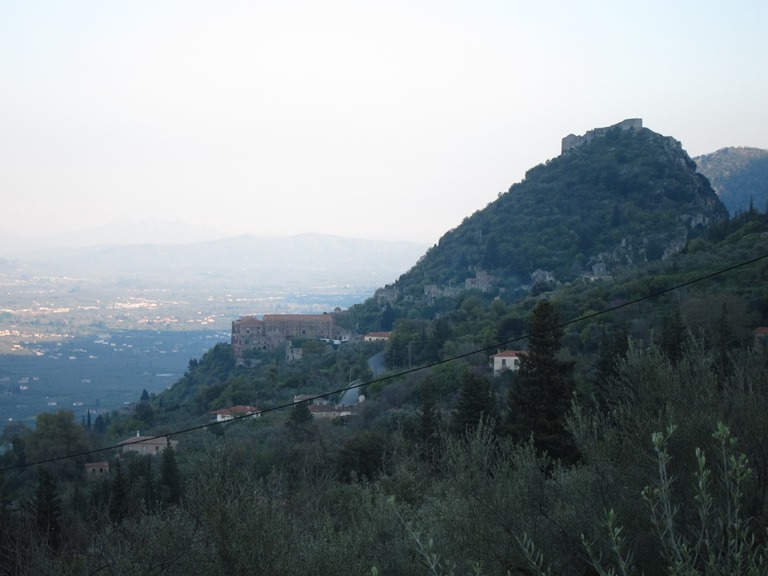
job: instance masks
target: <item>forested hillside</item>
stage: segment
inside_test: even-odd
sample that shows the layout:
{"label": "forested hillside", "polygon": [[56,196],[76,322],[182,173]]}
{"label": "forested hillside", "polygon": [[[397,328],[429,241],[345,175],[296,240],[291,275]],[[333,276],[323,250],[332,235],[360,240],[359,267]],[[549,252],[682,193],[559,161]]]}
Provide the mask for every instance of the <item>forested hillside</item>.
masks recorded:
{"label": "forested hillside", "polygon": [[[608,277],[629,273],[651,262],[661,262],[684,250],[688,242],[728,217],[727,211],[678,141],[643,128],[624,130],[614,126],[588,142],[528,171],[524,180],[484,208],[467,217],[460,226],[447,232],[410,270],[363,305],[352,308],[357,324],[369,330],[391,329],[393,319],[402,316],[432,319],[450,310],[465,286],[477,287],[486,295],[497,296],[508,302],[583,278]],[[474,278],[486,273],[488,280],[485,284],[472,284]]]}
{"label": "forested hillside", "polygon": [[[768,216],[752,210],[731,219],[675,140],[645,130],[609,133],[528,172],[527,179],[445,236],[416,266],[382,294],[341,313],[337,321],[357,330],[392,328],[387,342],[354,341],[336,345],[306,339],[302,360],[288,362],[283,351],[256,351],[240,366],[223,343],[191,363],[177,384],[96,422],[78,422],[70,411],[39,417],[37,428],[6,427],[0,440],[0,572],[12,574],[183,574],[219,571],[236,574],[569,574],[763,574],[768,561],[766,491],[768,484],[768,348],[758,327],[768,326]],[[118,451],[114,447],[137,432],[179,441],[154,455]],[[521,368],[493,374],[489,357],[501,349],[520,351]],[[260,415],[214,424],[213,411],[239,405],[258,406]],[[491,289],[460,284],[480,267],[500,280]],[[362,393],[363,401],[327,416],[350,384]],[[86,480],[85,462],[108,462],[110,474]],[[425,298],[426,284],[452,282],[462,289]],[[529,275],[540,267],[551,273],[534,283]],[[606,265],[599,274],[588,270],[594,262]]]}
{"label": "forested hillside", "polygon": [[427,283],[446,284],[462,282],[480,268],[500,279],[501,286],[511,289],[531,282],[531,273],[538,269],[549,271],[558,281],[567,281],[592,272],[594,264],[603,263],[609,272],[664,258],[682,249],[691,231],[726,218],[726,211],[705,179],[696,173],[694,164],[677,141],[645,129],[613,130],[528,171],[524,180],[514,185],[491,204],[464,220],[461,226],[446,233],[412,270],[402,276],[398,283],[403,293],[419,297]]}

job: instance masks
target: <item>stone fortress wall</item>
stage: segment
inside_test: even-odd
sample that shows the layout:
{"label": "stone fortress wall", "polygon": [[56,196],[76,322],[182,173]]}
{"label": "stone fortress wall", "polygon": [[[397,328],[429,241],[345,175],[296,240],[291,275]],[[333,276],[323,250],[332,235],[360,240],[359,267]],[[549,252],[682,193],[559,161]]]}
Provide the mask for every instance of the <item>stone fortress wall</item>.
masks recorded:
{"label": "stone fortress wall", "polygon": [[243,316],[232,322],[231,343],[235,357],[240,357],[243,352],[250,350],[271,350],[283,346],[293,338],[313,338],[337,341],[343,341],[349,339],[350,335],[348,331],[337,326],[333,314],[265,314],[262,319],[252,316]]}
{"label": "stone fortress wall", "polygon": [[639,130],[643,127],[642,122],[642,118],[630,118],[608,127],[601,128],[597,128],[590,130],[581,136],[570,134],[564,137],[561,144],[561,154],[573,148],[577,147],[590,141],[596,137],[605,134],[605,132],[613,128],[619,128],[623,130],[628,130],[630,129]]}

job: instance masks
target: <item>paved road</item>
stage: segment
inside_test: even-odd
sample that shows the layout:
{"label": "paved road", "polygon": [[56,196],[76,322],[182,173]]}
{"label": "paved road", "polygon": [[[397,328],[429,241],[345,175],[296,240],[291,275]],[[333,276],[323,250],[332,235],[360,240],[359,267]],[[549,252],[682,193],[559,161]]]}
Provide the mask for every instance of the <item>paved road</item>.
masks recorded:
{"label": "paved road", "polygon": [[385,361],[384,352],[382,351],[375,354],[368,359],[368,366],[372,373],[374,377],[375,377],[381,374],[385,371]]}

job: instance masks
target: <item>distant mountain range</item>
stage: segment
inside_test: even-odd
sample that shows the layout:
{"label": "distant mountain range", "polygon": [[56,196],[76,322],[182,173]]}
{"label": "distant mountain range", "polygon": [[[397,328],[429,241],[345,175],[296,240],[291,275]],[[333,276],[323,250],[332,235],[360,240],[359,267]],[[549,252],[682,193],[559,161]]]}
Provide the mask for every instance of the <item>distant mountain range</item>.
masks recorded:
{"label": "distant mountain range", "polygon": [[123,245],[138,244],[186,244],[220,239],[229,236],[218,230],[194,225],[181,221],[169,221],[157,219],[144,219],[131,221],[120,221],[95,227],[48,235],[36,235],[32,237],[0,237],[2,249],[0,256],[18,255],[54,247],[75,248],[111,244]]}
{"label": "distant mountain range", "polygon": [[712,186],[732,215],[747,211],[751,206],[764,213],[768,208],[768,150],[746,147],[730,147],[694,158],[700,172],[708,178]]}
{"label": "distant mountain range", "polygon": [[0,270],[14,270],[26,273],[71,275],[118,280],[125,277],[150,279],[155,278],[180,282],[191,281],[280,284],[293,287],[298,284],[325,282],[361,283],[374,286],[400,274],[412,266],[424,252],[425,246],[419,243],[400,241],[376,241],[317,234],[303,234],[283,237],[241,236],[210,241],[179,244],[115,244],[41,249],[22,253],[13,258],[7,258]]}

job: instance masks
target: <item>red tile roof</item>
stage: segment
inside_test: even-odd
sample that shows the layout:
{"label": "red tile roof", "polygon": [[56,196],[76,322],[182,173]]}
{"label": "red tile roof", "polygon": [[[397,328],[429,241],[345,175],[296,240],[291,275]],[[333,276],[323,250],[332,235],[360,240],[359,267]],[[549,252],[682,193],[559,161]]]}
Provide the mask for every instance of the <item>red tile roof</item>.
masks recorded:
{"label": "red tile roof", "polygon": [[370,332],[366,334],[365,335],[366,338],[388,338],[391,336],[391,332],[385,331],[379,331],[377,332]]}
{"label": "red tile roof", "polygon": [[244,415],[256,413],[260,411],[257,407],[249,405],[237,405],[229,408],[225,408],[217,410],[211,412],[211,414],[217,414],[237,416],[238,415]]}
{"label": "red tile roof", "polygon": [[502,358],[507,357],[515,357],[527,355],[528,353],[527,351],[523,351],[507,350],[508,351],[503,351],[493,355],[491,355],[491,358],[495,358],[498,357]]}

